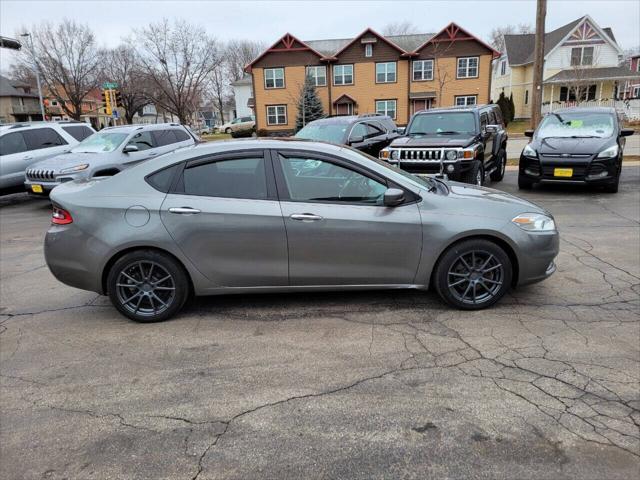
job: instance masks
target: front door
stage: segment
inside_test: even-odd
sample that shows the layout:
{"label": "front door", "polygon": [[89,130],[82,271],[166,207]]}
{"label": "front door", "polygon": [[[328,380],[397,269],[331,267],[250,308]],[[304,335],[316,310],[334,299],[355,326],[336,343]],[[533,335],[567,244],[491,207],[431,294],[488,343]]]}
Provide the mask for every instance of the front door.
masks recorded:
{"label": "front door", "polygon": [[187,164],[174,192],[168,194],[161,208],[162,221],[179,247],[201,273],[207,277],[215,286],[228,287],[282,286],[288,285],[287,242],[282,215],[276,195],[272,169],[265,158],[263,150],[246,152],[195,160]]}
{"label": "front door", "polygon": [[415,202],[391,208],[383,206],[382,199],[388,183],[385,179],[343,160],[311,153],[283,150],[274,154],[274,165],[288,242],[290,283],[295,286],[308,285],[375,285],[410,284],[414,282],[422,245],[422,231],[420,214]]}

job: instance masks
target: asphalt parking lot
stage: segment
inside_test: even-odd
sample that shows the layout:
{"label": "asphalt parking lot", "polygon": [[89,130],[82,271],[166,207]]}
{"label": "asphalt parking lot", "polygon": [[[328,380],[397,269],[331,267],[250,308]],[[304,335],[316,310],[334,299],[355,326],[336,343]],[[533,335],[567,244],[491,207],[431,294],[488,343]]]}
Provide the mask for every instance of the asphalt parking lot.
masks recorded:
{"label": "asphalt parking lot", "polygon": [[[0,380],[1,384],[0,479],[199,478],[345,478],[630,479],[640,474],[640,166],[624,168],[620,193],[612,195],[579,188],[540,188],[522,195],[546,207],[556,216],[562,237],[557,273],[545,282],[513,291],[495,308],[473,313],[450,310],[431,293],[383,292],[213,297],[192,301],[176,319],[162,324],[136,325],[117,314],[104,297],[66,287],[54,280],[43,261],[42,240],[50,219],[49,203],[20,194],[0,198]],[[504,182],[495,186],[517,194],[515,171],[508,171]]]}

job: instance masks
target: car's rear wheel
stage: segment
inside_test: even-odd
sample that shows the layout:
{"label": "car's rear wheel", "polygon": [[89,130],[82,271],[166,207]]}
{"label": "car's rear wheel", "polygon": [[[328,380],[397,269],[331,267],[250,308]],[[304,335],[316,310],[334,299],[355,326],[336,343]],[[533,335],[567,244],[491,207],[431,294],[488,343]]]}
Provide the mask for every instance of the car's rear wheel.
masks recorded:
{"label": "car's rear wheel", "polygon": [[118,311],[134,321],[147,323],[167,320],[180,310],[189,295],[189,282],[182,266],[173,258],[163,253],[151,250],[139,250],[127,254],[115,262],[109,273],[107,281],[107,287],[110,299]]}
{"label": "car's rear wheel", "polygon": [[436,290],[442,299],[450,305],[460,309],[475,310],[486,308],[496,303],[509,289],[512,279],[512,265],[508,255],[501,247],[490,241],[482,239],[472,239],[457,243],[449,248],[440,259],[434,273],[434,281]]}
{"label": "car's rear wheel", "polygon": [[531,190],[533,187],[533,182],[519,175],[518,180],[518,188],[521,190]]}
{"label": "car's rear wheel", "polygon": [[230,134],[232,130],[230,129],[232,128],[226,128],[225,131],[226,134]]}
{"label": "car's rear wheel", "polygon": [[497,166],[496,164],[497,169],[490,174],[491,181],[500,181],[503,179],[506,169],[507,158],[506,157],[506,151],[501,148],[497,155]]}

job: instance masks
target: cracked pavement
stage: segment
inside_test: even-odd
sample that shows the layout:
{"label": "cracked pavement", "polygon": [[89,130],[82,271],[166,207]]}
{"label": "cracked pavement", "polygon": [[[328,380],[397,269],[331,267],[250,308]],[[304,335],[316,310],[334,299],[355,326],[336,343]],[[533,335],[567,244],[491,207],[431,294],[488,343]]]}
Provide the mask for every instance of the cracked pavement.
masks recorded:
{"label": "cracked pavement", "polygon": [[614,195],[580,188],[540,188],[522,195],[517,190],[515,172],[508,172],[504,182],[493,186],[524,196],[550,209],[562,230],[557,274],[542,283],[514,290],[493,309],[471,313],[448,309],[432,294],[403,291],[214,297],[194,299],[176,319],[162,324],[139,325],[120,317],[104,297],[66,287],[55,280],[43,263],[42,240],[51,216],[48,202],[19,195],[0,197],[0,479],[89,479],[346,478],[629,479],[640,474],[640,166],[625,167],[620,192]]}

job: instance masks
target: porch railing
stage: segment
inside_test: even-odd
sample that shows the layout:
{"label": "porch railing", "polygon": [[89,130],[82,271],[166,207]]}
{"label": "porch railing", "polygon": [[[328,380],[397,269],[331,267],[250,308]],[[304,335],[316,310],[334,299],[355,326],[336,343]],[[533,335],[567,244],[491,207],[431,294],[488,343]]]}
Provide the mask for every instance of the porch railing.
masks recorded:
{"label": "porch railing", "polygon": [[618,113],[628,120],[640,120],[640,99],[621,100],[607,99],[605,100],[596,100],[576,102],[577,101],[555,101],[557,102],[543,104],[542,109],[543,114],[562,108],[573,107],[579,107],[583,108],[594,107],[614,107]]}

